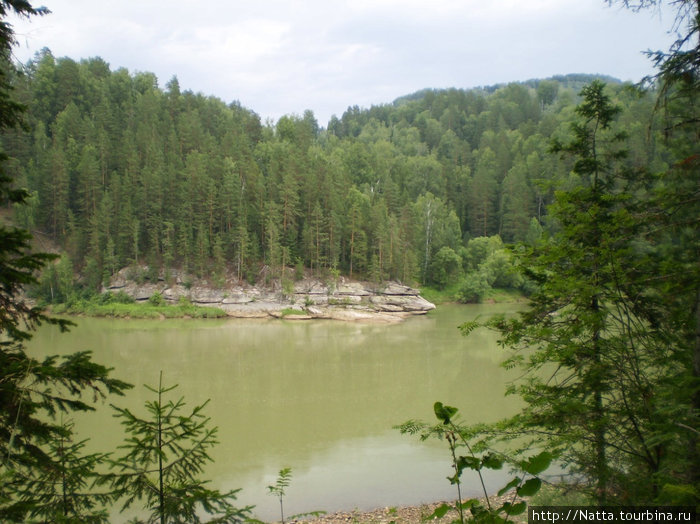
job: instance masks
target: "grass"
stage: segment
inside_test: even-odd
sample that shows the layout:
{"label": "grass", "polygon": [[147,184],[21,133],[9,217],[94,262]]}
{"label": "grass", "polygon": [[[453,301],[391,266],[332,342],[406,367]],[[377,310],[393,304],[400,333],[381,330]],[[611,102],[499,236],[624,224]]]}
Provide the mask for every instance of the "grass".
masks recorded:
{"label": "grass", "polygon": [[181,302],[176,305],[155,305],[149,302],[137,303],[121,303],[115,302],[102,304],[86,300],[79,300],[69,304],[59,304],[52,307],[54,314],[64,314],[83,315],[95,317],[132,318],[154,319],[163,318],[220,318],[228,316],[220,308],[196,306],[190,303]]}
{"label": "grass", "polygon": [[594,504],[592,499],[579,491],[576,491],[563,485],[551,484],[545,484],[537,494],[530,499],[529,504],[539,506],[584,506]]}
{"label": "grass", "polygon": [[306,313],[303,311],[298,309],[288,308],[284,308],[281,312],[282,317],[288,316],[291,315],[303,315]]}
{"label": "grass", "polygon": [[[458,293],[461,282],[456,282],[442,289],[439,289],[428,286],[421,287],[421,296],[427,300],[437,305],[458,302]],[[482,303],[486,302],[493,303],[514,303],[524,301],[524,296],[519,290],[509,290],[505,289],[491,288],[482,299]]]}
{"label": "grass", "polygon": [[345,297],[339,299],[335,298],[329,298],[328,300],[328,304],[330,305],[346,307],[351,305],[351,302],[349,298]]}
{"label": "grass", "polygon": [[518,290],[507,289],[491,288],[483,298],[482,302],[509,303],[522,302],[526,297]]}
{"label": "grass", "polygon": [[425,299],[437,305],[457,302],[457,294],[460,282],[456,282],[450,285],[449,285],[443,289],[439,289],[428,286],[424,286],[420,288],[420,295]]}

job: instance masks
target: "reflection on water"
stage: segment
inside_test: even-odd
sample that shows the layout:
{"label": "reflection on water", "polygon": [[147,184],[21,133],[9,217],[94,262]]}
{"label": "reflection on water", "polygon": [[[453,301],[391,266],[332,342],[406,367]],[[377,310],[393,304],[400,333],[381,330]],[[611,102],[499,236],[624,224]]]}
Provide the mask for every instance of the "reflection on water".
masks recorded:
{"label": "reflection on water", "polygon": [[[166,384],[179,383],[176,394],[184,397],[190,407],[211,399],[206,412],[219,429],[220,444],[211,452],[214,462],[206,471],[214,487],[225,489],[244,488],[239,497],[240,505],[256,504],[256,516],[266,521],[279,518],[277,501],[265,493],[281,467],[293,467],[293,478],[285,499],[285,512],[290,514],[313,510],[361,509],[424,502],[454,497],[453,489],[445,478],[450,473],[449,454],[443,442],[422,443],[391,428],[411,418],[432,421],[432,404],[438,400],[457,407],[474,422],[492,421],[515,411],[517,399],[503,397],[505,381],[514,377],[498,366],[502,356],[493,333],[481,330],[464,339],[456,326],[476,316],[513,311],[515,306],[443,306],[426,316],[412,318],[398,325],[348,323],[331,321],[229,320],[135,320],[77,319],[78,326],[65,335],[50,327],[40,329],[30,347],[35,354],[67,353],[90,348],[96,361],[114,367],[114,376],[137,385],[126,397],[108,399],[117,405],[139,409],[150,396],[143,384],[156,384],[161,369]],[[90,437],[94,450],[111,450],[121,443],[122,431],[107,405],[76,420],[81,437]],[[477,493],[478,479],[466,478],[468,492]],[[501,478],[493,479],[495,489]]]}

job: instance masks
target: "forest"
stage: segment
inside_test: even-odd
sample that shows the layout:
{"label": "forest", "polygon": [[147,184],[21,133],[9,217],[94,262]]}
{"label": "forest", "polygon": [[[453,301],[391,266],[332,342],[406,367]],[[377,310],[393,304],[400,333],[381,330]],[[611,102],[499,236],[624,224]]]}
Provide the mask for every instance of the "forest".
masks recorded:
{"label": "forest", "polygon": [[[569,163],[548,153],[552,137],[565,137],[581,88],[596,77],[575,75],[476,89],[425,90],[367,110],[351,106],[340,118],[332,117],[326,128],[321,127],[311,111],[265,123],[251,110],[204,95],[181,90],[176,77],[161,88],[154,74],[112,70],[100,57],[78,61],[55,57],[45,48],[12,79],[17,97],[29,108],[25,119],[31,131],[11,130],[3,136],[13,178],[30,192],[28,204],[17,209],[18,223],[66,254],[63,263],[79,275],[82,288],[94,292],[123,266],[149,266],[151,279],[173,268],[221,283],[228,277],[255,283],[265,265],[268,278],[285,277],[301,266],[317,276],[334,272],[371,281],[395,280],[439,287],[472,274],[460,295],[466,301],[476,300],[485,286],[518,288],[524,281],[512,276],[502,244],[535,240],[549,225],[546,212],[556,188],[577,184]],[[669,159],[652,113],[656,96],[607,77],[610,91],[625,111],[617,124],[629,132],[630,163],[642,163],[662,171]],[[489,242],[482,238],[467,251],[470,239],[498,236]],[[54,283],[55,301],[64,298]]]}
{"label": "forest", "polygon": [[[153,385],[147,420],[116,407],[129,436],[118,457],[85,454],[60,415],[94,410],[97,399],[121,395],[133,386],[110,376],[111,369],[92,361],[90,351],[35,359],[24,349],[39,324],[69,328],[71,321],[49,315],[24,292],[55,277],[93,294],[122,267],[146,268],[145,279],[166,278],[173,268],[215,282],[292,278],[295,273],[341,274],[380,282],[387,279],[445,287],[459,280],[461,301],[478,301],[487,287],[516,288],[530,296],[521,312],[465,322],[460,328],[466,336],[483,327],[497,332],[506,354],[503,366],[520,374],[505,390],[523,401],[519,413],[491,424],[471,424],[470,411],[460,420],[457,408],[435,401],[436,424],[409,419],[399,430],[448,444],[458,491],[463,471],[510,468],[518,475],[499,492],[514,496],[498,508],[486,504],[457,495],[458,521],[508,522],[542,486],[539,476],[554,462],[562,468],[559,487],[584,495],[585,505],[667,504],[697,509],[700,493],[700,244],[699,175],[700,12],[697,1],[676,0],[678,39],[667,52],[649,53],[657,72],[644,87],[589,75],[571,75],[475,89],[424,90],[369,109],[352,107],[322,128],[311,111],[264,123],[251,109],[180,89],[174,77],[161,88],[154,74],[113,70],[103,59],[55,58],[47,48],[28,63],[15,66],[9,59],[15,36],[3,17],[10,11],[29,17],[43,13],[22,0],[0,0],[0,203],[0,449],[2,453],[0,514],[5,521],[108,522],[105,505],[145,501],[149,522],[199,522],[203,511],[214,515],[212,522],[242,522],[252,508],[234,508],[236,490],[221,493],[198,478],[217,435],[202,412],[208,401],[180,415],[185,402],[162,399],[176,386]],[[610,2],[633,10],[654,7],[661,1]],[[283,469],[276,487],[281,494],[287,480]]]}

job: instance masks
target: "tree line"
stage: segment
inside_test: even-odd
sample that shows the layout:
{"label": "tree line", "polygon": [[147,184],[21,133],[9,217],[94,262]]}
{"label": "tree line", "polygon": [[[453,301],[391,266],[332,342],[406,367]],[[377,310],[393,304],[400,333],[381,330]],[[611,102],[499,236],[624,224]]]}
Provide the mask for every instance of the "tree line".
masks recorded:
{"label": "tree line", "polygon": [[[463,249],[471,238],[498,236],[506,243],[523,241],[549,226],[546,210],[558,185],[576,183],[570,163],[547,154],[551,136],[566,136],[580,87],[594,77],[577,75],[470,90],[428,90],[368,109],[350,108],[339,118],[333,117],[326,128],[320,127],[311,111],[263,123],[251,109],[181,89],[175,76],[161,89],[154,74],[112,70],[103,59],[56,58],[46,48],[11,78],[16,95],[28,108],[26,120],[31,132],[12,130],[2,136],[14,180],[29,191],[28,205],[17,209],[19,224],[59,245],[86,288],[96,290],[118,270],[128,265],[151,267],[154,274],[174,268],[221,283],[228,277],[255,282],[264,265],[270,278],[285,276],[285,268],[304,267],[317,276],[332,271],[358,278],[442,285],[454,259],[466,270],[471,265]],[[625,108],[621,123],[629,132],[634,161],[662,167],[667,158],[658,130],[648,133],[653,117],[654,96],[613,81],[614,99]]]}
{"label": "tree line", "polygon": [[[310,113],[263,125],[251,111],[200,95],[179,92],[175,79],[161,92],[153,75],[113,71],[98,58],[77,63],[42,53],[18,76],[9,60],[14,34],[4,18],[10,11],[28,17],[44,13],[22,0],[0,0],[0,131],[0,203],[13,205],[20,228],[0,221],[0,516],[9,521],[101,522],[109,518],[85,483],[104,456],[86,455],[58,415],[94,410],[94,399],[124,392],[130,388],[84,352],[38,360],[24,351],[32,329],[44,321],[66,328],[71,323],[50,317],[26,300],[21,289],[36,282],[37,271],[56,256],[31,252],[28,228],[59,242],[88,284],[95,286],[121,264],[173,265],[214,276],[228,260],[237,260],[237,278],[250,278],[250,269],[263,262],[279,275],[289,263],[306,265],[314,271],[341,270],[361,275],[447,282],[462,269],[491,281],[512,277],[500,243],[520,241],[510,253],[534,287],[530,305],[518,316],[487,321],[512,351],[506,364],[524,371],[508,392],[520,395],[526,405],[520,414],[494,425],[472,428],[455,425],[457,409],[436,402],[437,427],[413,422],[405,430],[450,439],[456,484],[463,469],[502,468],[505,455],[494,456],[491,446],[504,440],[548,454],[514,464],[537,476],[554,456],[563,462],[575,487],[600,505],[646,503],[697,505],[699,492],[700,326],[698,175],[699,14],[697,1],[673,2],[687,30],[667,53],[652,53],[658,67],[659,94],[592,81],[579,101],[576,89],[554,80],[467,91],[426,91],[368,111],[353,108],[321,130]],[[97,483],[110,488],[99,496],[144,502],[150,521],[198,520],[194,503],[213,513],[216,522],[239,522],[248,511],[232,506],[235,494],[209,490],[196,477],[216,436],[199,406],[177,417],[185,403],[163,399],[173,389],[158,383],[146,419],[116,408],[131,437],[109,475]],[[193,449],[191,468],[181,468],[164,444],[176,444],[176,436],[191,435],[206,445]],[[507,484],[524,496],[539,487],[539,478]],[[20,129],[24,107],[13,98],[16,93],[30,110],[27,129]],[[662,1],[644,0],[636,8],[656,6]],[[511,220],[514,208],[523,211],[524,220]],[[473,501],[458,501],[459,509],[475,508]],[[509,190],[508,177],[525,181]],[[510,224],[527,224],[527,230],[509,230]],[[562,157],[544,154],[551,144]],[[477,327],[477,322],[463,325],[465,333]],[[463,443],[469,454],[456,456]]]}
{"label": "tree line", "polygon": [[[405,432],[448,440],[458,483],[462,471],[494,468],[493,454],[526,472],[527,457],[534,449],[548,454],[558,462],[557,487],[578,494],[577,503],[598,506],[636,504],[677,505],[696,510],[700,499],[700,268],[699,216],[700,124],[697,101],[700,90],[700,4],[695,0],[608,1],[637,11],[670,3],[676,11],[673,30],[679,35],[668,51],[649,52],[658,70],[650,80],[657,88],[655,114],[661,117],[664,140],[660,149],[650,139],[645,159],[635,144],[635,127],[614,89],[597,80],[584,87],[567,135],[552,134],[551,152],[571,162],[568,177],[560,179],[548,210],[545,234],[531,242],[520,242],[509,251],[521,274],[533,287],[523,311],[465,323],[460,327],[465,335],[482,326],[495,330],[505,351],[504,367],[517,369],[519,375],[505,390],[524,401],[519,413],[491,425],[457,421],[457,408],[435,403],[438,425],[410,420],[400,428]],[[504,522],[513,509],[476,508],[477,501],[456,501],[454,508],[470,507],[475,521]],[[540,479],[532,481],[532,490],[520,488],[520,476],[498,494],[512,488],[520,497],[540,488]]]}

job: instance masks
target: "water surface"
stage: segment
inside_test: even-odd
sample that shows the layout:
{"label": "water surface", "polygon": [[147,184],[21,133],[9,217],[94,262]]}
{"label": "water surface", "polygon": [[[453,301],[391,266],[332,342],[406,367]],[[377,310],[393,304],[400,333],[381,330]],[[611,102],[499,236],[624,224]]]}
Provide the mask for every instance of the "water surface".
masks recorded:
{"label": "water surface", "polygon": [[[205,473],[217,489],[243,488],[238,498],[240,505],[256,505],[255,515],[262,520],[279,520],[279,503],[266,492],[281,467],[291,466],[293,478],[285,499],[286,514],[315,510],[367,509],[454,498],[454,489],[445,478],[451,474],[448,451],[443,442],[420,442],[414,437],[401,435],[392,427],[412,418],[433,421],[432,404],[437,401],[456,406],[474,422],[491,422],[516,411],[517,399],[503,397],[505,383],[515,376],[498,366],[502,356],[494,334],[481,329],[467,338],[461,336],[457,325],[476,316],[516,310],[512,305],[442,306],[429,314],[394,325],[325,321],[243,320],[129,320],[78,318],[76,327],[65,335],[50,327],[42,327],[29,346],[35,354],[67,353],[88,349],[94,351],[94,360],[114,368],[113,375],[136,385],[125,397],[108,400],[138,411],[152,396],[142,384],[156,385],[162,369],[165,384],[180,384],[174,393],[184,397],[190,407],[210,399],[206,412],[219,429],[220,444],[210,452],[214,460]],[[89,437],[94,450],[115,450],[124,436],[107,403],[93,413],[76,420],[82,438]],[[478,494],[478,480],[465,472],[466,494]],[[492,489],[499,489],[502,476],[491,477]]]}

